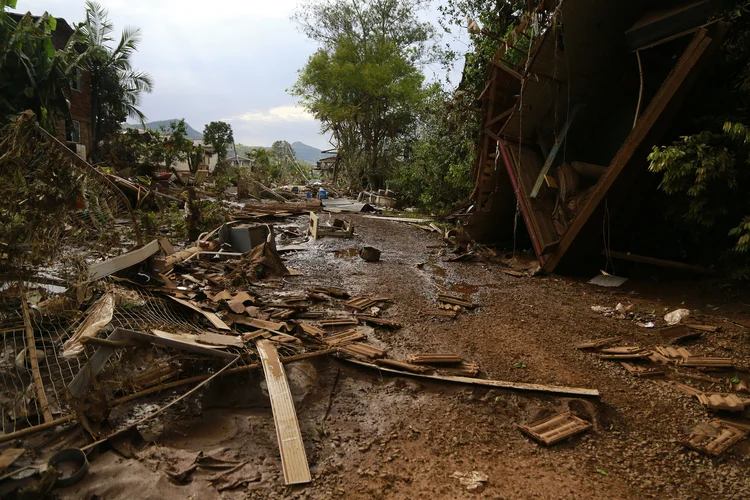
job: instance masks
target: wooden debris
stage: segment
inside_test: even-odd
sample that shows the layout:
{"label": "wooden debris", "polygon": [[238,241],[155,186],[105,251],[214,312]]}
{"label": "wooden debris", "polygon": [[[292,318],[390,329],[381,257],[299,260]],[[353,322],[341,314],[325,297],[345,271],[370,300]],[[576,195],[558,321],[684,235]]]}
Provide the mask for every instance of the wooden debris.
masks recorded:
{"label": "wooden debris", "polygon": [[457,318],[458,314],[458,311],[450,309],[451,310],[439,309],[433,309],[429,310],[425,310],[421,311],[420,315],[430,316],[434,316],[447,317],[453,319]]}
{"label": "wooden debris", "polygon": [[704,325],[692,324],[686,324],[685,326],[692,329],[702,331],[704,332],[715,333],[721,330],[721,327],[717,326]]}
{"label": "wooden debris", "polygon": [[456,305],[469,309],[475,308],[475,304],[470,300],[442,293],[438,293],[438,302],[449,304]]}
{"label": "wooden debris", "polygon": [[396,369],[403,370],[416,373],[427,373],[433,370],[429,367],[417,365],[408,363],[387,358],[381,358],[383,359],[378,359],[374,362],[379,366],[383,366]]}
{"label": "wooden debris", "polygon": [[696,396],[703,393],[702,391],[685,384],[681,383],[677,381],[671,381],[674,388],[690,396]]}
{"label": "wooden debris", "polygon": [[245,312],[245,308],[248,304],[255,304],[255,297],[254,297],[243,291],[236,294],[234,297],[227,301],[227,305],[234,313],[241,314]]}
{"label": "wooden debris", "polygon": [[[600,354],[599,358],[603,360],[623,360],[646,359],[652,355],[652,352],[647,350],[642,350],[639,348],[631,348],[634,350],[626,350],[627,348],[622,348],[621,352],[617,352],[612,348],[613,353]],[[601,351],[602,352],[609,351],[609,349]]]}
{"label": "wooden debris", "polygon": [[113,317],[116,301],[114,290],[110,290],[105,293],[93,304],[88,308],[86,319],[80,324],[76,330],[64,344],[61,353],[63,358],[74,358],[83,354],[84,350],[82,342],[85,338],[95,337],[101,329],[110,323]]}
{"label": "wooden debris", "polygon": [[371,345],[358,342],[344,345],[339,348],[342,351],[348,354],[355,356],[374,359],[384,357],[387,353],[387,352]]}
{"label": "wooden debris", "polygon": [[366,336],[361,330],[355,329],[351,329],[341,333],[329,336],[322,339],[329,345],[337,345],[342,344],[349,343],[366,338]]}
{"label": "wooden debris", "polygon": [[33,326],[31,322],[27,300],[26,292],[24,291],[21,296],[22,311],[25,329],[26,346],[25,350],[32,370],[33,382],[37,401],[42,411],[44,422],[48,424],[54,421],[49,406],[45,388],[39,366],[39,361],[37,354]]}
{"label": "wooden debris", "polygon": [[676,344],[688,340],[700,337],[702,332],[690,328],[685,325],[676,325],[660,329],[660,334],[663,340],[671,344]]}
{"label": "wooden debris", "polygon": [[451,354],[430,354],[421,353],[419,354],[414,354],[407,357],[408,362],[415,364],[458,364],[462,362],[462,358],[459,356]]}
{"label": "wooden debris", "polygon": [[0,451],[0,475],[21,456],[25,453],[26,450],[22,448],[7,448],[7,449]]}
{"label": "wooden debris", "polygon": [[692,355],[686,349],[681,347],[661,346],[655,346],[658,353],[667,358],[674,359],[687,359]]}
{"label": "wooden debris", "polygon": [[262,329],[277,332],[283,330],[289,331],[288,325],[283,322],[275,322],[263,320],[255,318],[248,318],[240,316],[234,316],[230,319],[236,324],[239,324],[258,329]]}
{"label": "wooden debris", "polygon": [[694,428],[688,436],[682,440],[682,444],[689,448],[707,455],[715,457],[721,454],[734,444],[742,440],[747,436],[747,432],[736,427],[725,421],[716,419],[706,424],[700,424]]}
{"label": "wooden debris", "polygon": [[732,358],[722,357],[698,356],[692,356],[677,363],[681,366],[692,367],[717,368],[733,368],[733,363]]}
{"label": "wooden debris", "polygon": [[593,424],[577,417],[571,412],[565,412],[550,417],[533,422],[527,425],[519,425],[518,428],[523,432],[535,440],[549,446],[559,442],[567,438],[590,429]]}
{"label": "wooden debris", "polygon": [[351,238],[353,235],[354,227],[351,221],[346,221],[339,219],[334,219],[332,225],[325,225],[321,224],[317,215],[310,211],[309,231],[314,240],[324,237],[336,237]]}
{"label": "wooden debris", "polygon": [[231,330],[231,328],[218,317],[215,313],[203,310],[196,305],[192,302],[180,299],[172,295],[167,295],[167,297],[181,305],[185,306],[202,315],[216,328],[223,330]]}
{"label": "wooden debris", "polygon": [[621,362],[621,365],[631,374],[637,377],[642,377],[657,376],[664,375],[666,371],[662,368],[654,367],[648,367],[634,364],[626,362]]}
{"label": "wooden debris", "polygon": [[612,355],[620,354],[624,355],[629,354],[636,354],[643,353],[645,349],[638,347],[620,346],[622,347],[617,347],[601,349],[600,352],[602,354],[614,354]]}
{"label": "wooden debris", "polygon": [[357,296],[359,297],[354,297],[344,303],[345,306],[356,310],[361,311],[371,307],[375,305],[380,302],[385,302],[390,300],[389,298],[381,297],[373,297]]}
{"label": "wooden debris", "polygon": [[598,349],[606,346],[615,342],[621,341],[623,337],[610,337],[581,343],[576,345],[576,348],[580,350],[587,350]]}
{"label": "wooden debris", "polygon": [[720,410],[738,412],[744,411],[745,406],[745,402],[737,396],[733,394],[707,393],[696,394],[696,397],[701,404],[712,410]]}
{"label": "wooden debris", "polygon": [[439,367],[440,373],[452,376],[471,377],[478,377],[480,370],[479,364],[468,362],[461,362],[459,366],[453,367]]}
{"label": "wooden debris", "polygon": [[342,326],[354,326],[359,324],[359,321],[353,318],[338,318],[336,319],[331,319],[320,321],[319,324],[321,327],[326,328]]}
{"label": "wooden debris", "polygon": [[265,375],[277,436],[280,451],[285,484],[297,484],[310,482],[311,478],[303,442],[289,385],[275,346],[269,340],[257,340],[256,344]]}
{"label": "wooden debris", "polygon": [[362,314],[355,314],[355,317],[360,321],[390,328],[397,329],[403,326],[401,323],[370,315]]}

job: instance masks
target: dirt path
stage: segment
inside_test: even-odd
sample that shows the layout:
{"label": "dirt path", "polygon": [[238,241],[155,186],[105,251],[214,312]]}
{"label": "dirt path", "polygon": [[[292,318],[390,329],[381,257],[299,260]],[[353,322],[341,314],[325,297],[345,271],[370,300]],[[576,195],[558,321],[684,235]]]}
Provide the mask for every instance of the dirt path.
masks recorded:
{"label": "dirt path", "polygon": [[[616,363],[599,361],[596,356],[573,349],[577,342],[615,335],[623,336],[627,344],[648,347],[658,343],[658,332],[593,312],[590,306],[632,302],[637,309],[663,316],[664,310],[685,307],[699,311],[698,318],[724,329],[688,346],[695,353],[733,356],[748,364],[748,330],[721,318],[748,324],[748,308],[732,289],[690,284],[653,285],[629,283],[615,292],[556,277],[518,278],[501,273],[499,264],[442,262],[439,237],[402,224],[350,216],[356,223],[354,240],[323,239],[310,245],[310,250],[286,257],[288,266],[304,272],[284,289],[293,290],[315,285],[344,287],[354,294],[385,295],[394,301],[382,314],[405,325],[397,331],[375,329],[372,341],[388,348],[396,359],[415,352],[451,352],[478,363],[488,378],[598,388],[603,396],[597,401],[464,387],[386,376],[327,358],[288,366],[298,397],[298,415],[314,479],[310,486],[284,487],[273,424],[259,373],[222,381],[205,390],[194,417],[156,424],[144,436],[157,444],[136,446],[129,459],[108,451],[94,461],[86,481],[60,493],[69,498],[86,498],[95,493],[102,498],[454,498],[750,498],[750,486],[745,479],[749,471],[750,445],[746,440],[715,460],[687,450],[677,442],[693,425],[710,419],[697,402],[657,381],[632,377]],[[563,410],[571,410],[594,423],[594,429],[582,436],[547,449],[524,437],[515,426]],[[187,485],[175,485],[166,478],[166,471],[184,470],[199,452],[247,463],[231,476],[237,487],[220,492],[206,480],[217,471],[197,471]],[[420,310],[434,307],[436,293],[445,289],[470,293],[479,307],[453,321],[420,316]],[[369,244],[383,250],[382,262],[371,265],[353,257],[338,257],[333,251]],[[452,474],[473,471],[485,473],[489,479],[482,492],[468,492]]]}

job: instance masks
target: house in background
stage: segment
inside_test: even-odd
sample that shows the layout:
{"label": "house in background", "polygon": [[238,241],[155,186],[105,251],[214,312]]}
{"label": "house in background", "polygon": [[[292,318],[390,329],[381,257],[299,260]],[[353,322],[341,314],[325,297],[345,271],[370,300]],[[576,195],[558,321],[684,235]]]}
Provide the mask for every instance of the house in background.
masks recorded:
{"label": "house in background", "polygon": [[[67,98],[70,106],[71,120],[70,126],[66,126],[65,117],[60,113],[55,116],[55,126],[57,138],[67,144],[69,148],[85,159],[91,150],[92,142],[92,127],[91,122],[92,112],[91,89],[90,73],[86,70],[78,70],[77,77]],[[57,23],[56,28],[52,33],[53,46],[57,50],[64,48],[75,31],[63,18],[56,18]],[[8,13],[9,16],[17,22],[21,20],[25,14],[15,13]],[[39,16],[31,16],[36,20]]]}
{"label": "house in background", "polygon": [[[218,154],[215,153],[212,146],[205,144],[203,140],[199,139],[195,139],[192,143],[196,146],[203,146],[204,150],[204,159],[199,165],[198,170],[207,170],[212,173],[218,162]],[[178,161],[173,164],[173,168],[180,174],[190,174],[189,163],[186,161]]]}

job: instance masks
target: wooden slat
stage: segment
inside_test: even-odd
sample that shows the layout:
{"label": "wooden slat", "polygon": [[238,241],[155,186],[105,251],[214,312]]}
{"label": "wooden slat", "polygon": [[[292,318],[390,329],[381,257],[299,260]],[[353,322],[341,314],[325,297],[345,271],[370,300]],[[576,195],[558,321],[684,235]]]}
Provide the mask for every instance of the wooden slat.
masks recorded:
{"label": "wooden slat", "polygon": [[105,261],[93,264],[89,268],[89,280],[95,280],[104,277],[142,262],[158,252],[160,248],[158,240],[154,240],[142,247]]}
{"label": "wooden slat", "polygon": [[209,311],[205,311],[201,309],[194,304],[188,301],[180,299],[171,295],[167,295],[167,297],[180,304],[191,309],[196,312],[202,315],[215,327],[222,330],[231,330],[231,328],[225,323],[214,313]]}
{"label": "wooden slat", "polygon": [[546,159],[539,174],[532,190],[529,196],[531,198],[536,198],[544,182],[544,178],[548,173],[555,159],[557,154],[565,140],[570,127],[581,107],[580,105],[576,105],[569,115],[563,128],[559,134]]}
{"label": "wooden slat", "polygon": [[297,484],[310,482],[311,478],[303,442],[290,389],[283,366],[280,361],[276,348],[272,342],[265,340],[257,340],[256,344],[264,371],[276,429],[281,458],[285,484]]}

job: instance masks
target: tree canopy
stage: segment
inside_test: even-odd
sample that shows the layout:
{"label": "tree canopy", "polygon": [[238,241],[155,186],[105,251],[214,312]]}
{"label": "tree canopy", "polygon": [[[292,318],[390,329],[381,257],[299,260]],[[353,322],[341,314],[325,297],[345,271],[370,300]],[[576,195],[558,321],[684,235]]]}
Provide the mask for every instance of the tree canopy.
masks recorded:
{"label": "tree canopy", "polygon": [[203,136],[204,142],[211,145],[218,156],[219,161],[226,159],[228,146],[234,144],[233,132],[230,125],[221,121],[213,121],[204,126]]}

